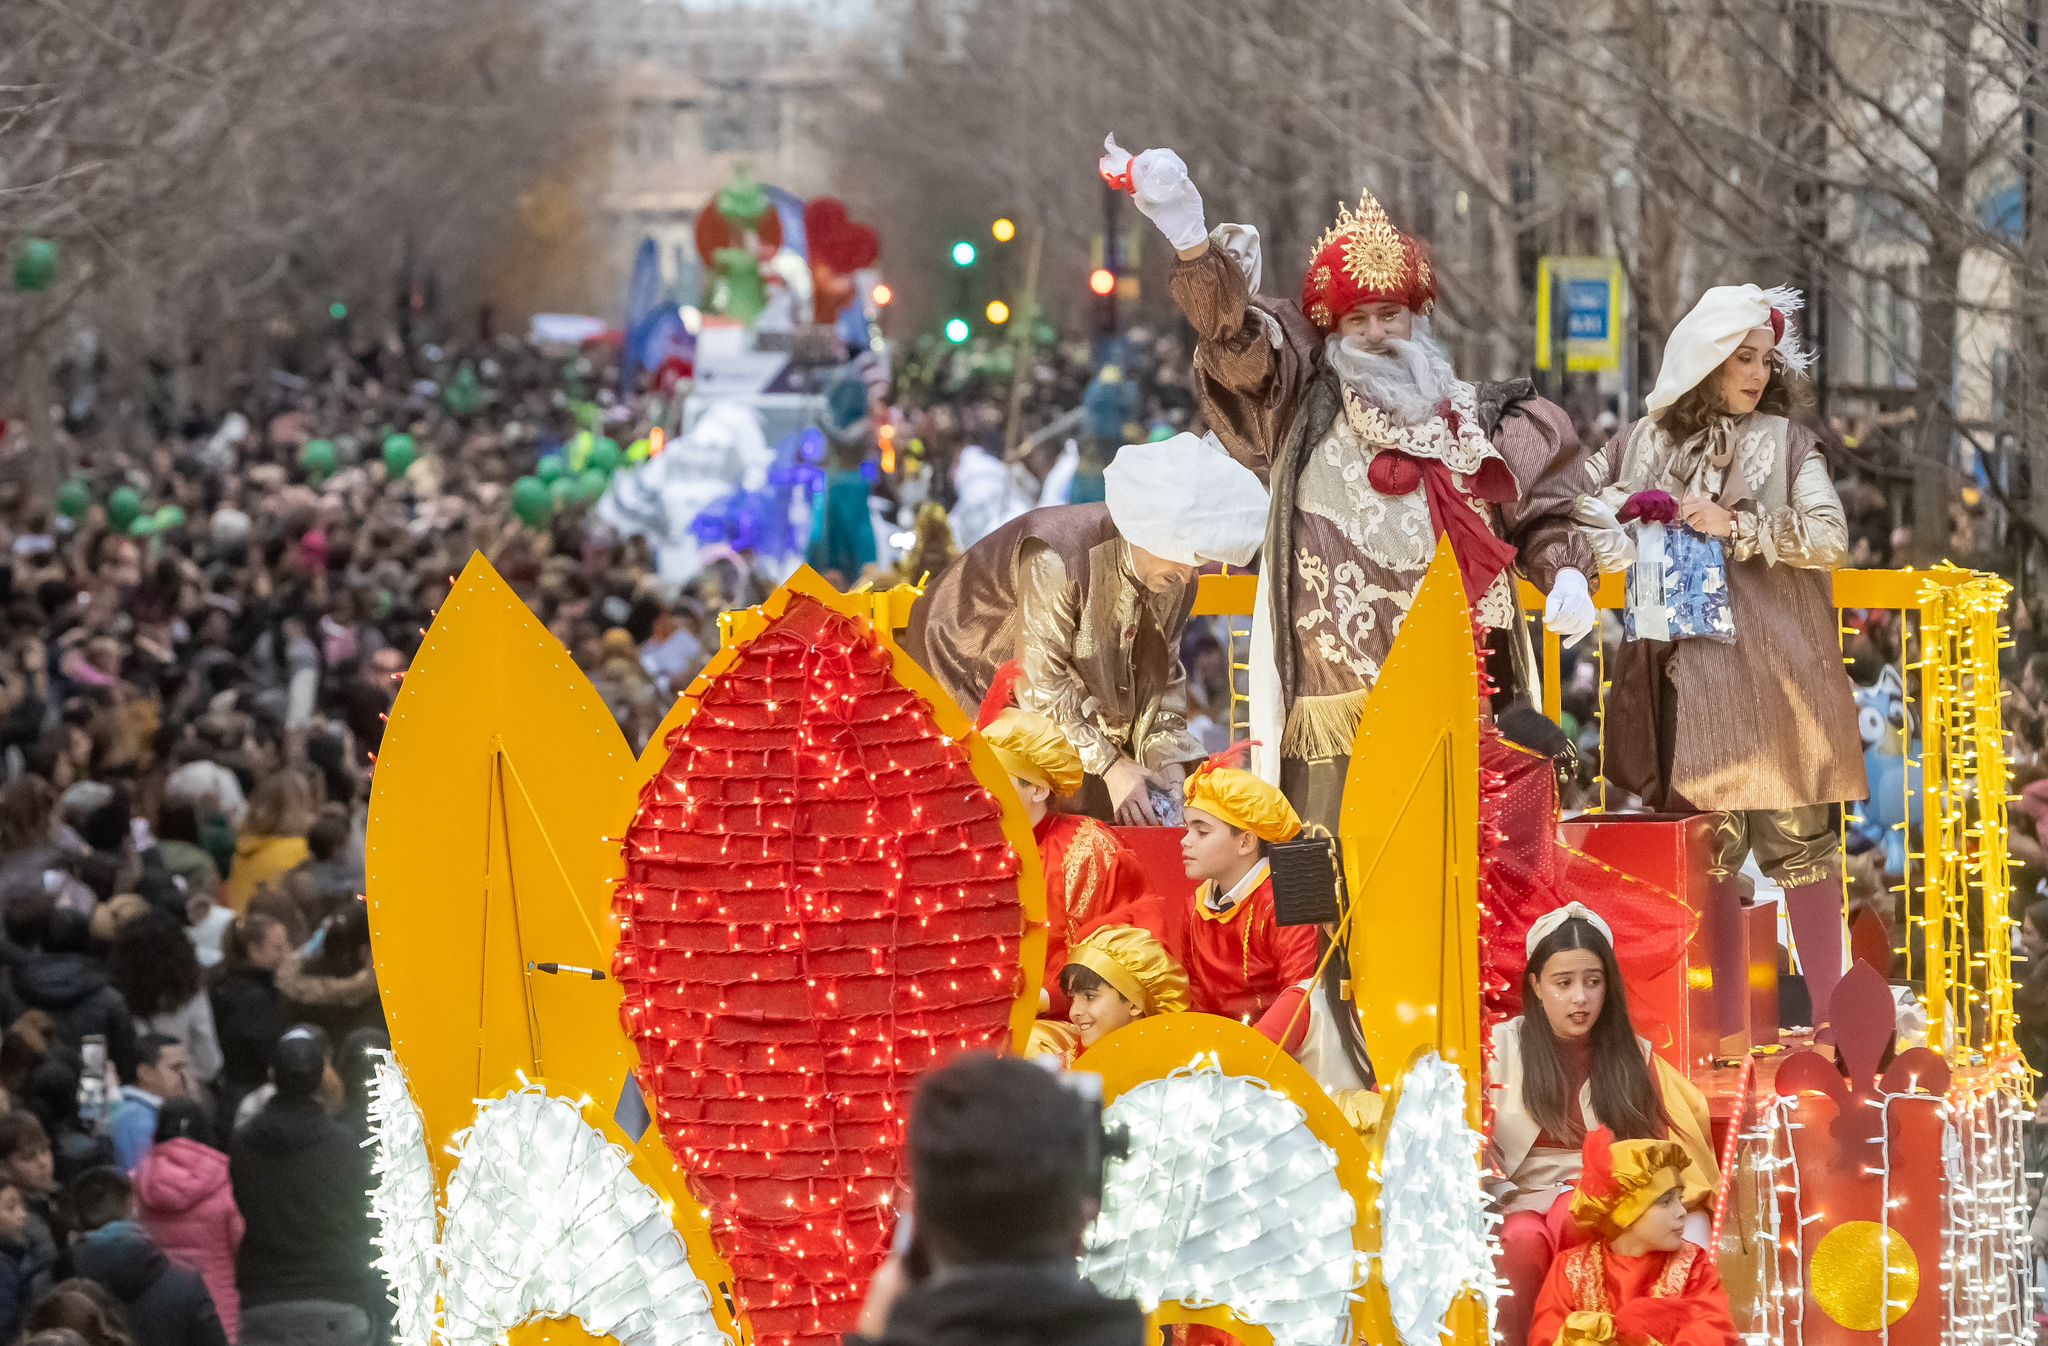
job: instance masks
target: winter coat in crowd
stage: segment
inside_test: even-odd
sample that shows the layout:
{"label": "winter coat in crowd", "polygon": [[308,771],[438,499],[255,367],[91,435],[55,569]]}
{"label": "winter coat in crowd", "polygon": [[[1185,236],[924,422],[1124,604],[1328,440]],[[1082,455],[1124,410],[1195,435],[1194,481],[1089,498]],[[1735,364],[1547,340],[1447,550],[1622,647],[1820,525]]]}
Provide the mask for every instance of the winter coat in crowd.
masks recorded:
{"label": "winter coat in crowd", "polygon": [[211,1005],[223,1060],[219,1091],[224,1115],[232,1115],[240,1099],[267,1081],[271,1053],[289,1025],[276,984],[275,971],[243,964],[229,967],[211,993]]}
{"label": "winter coat in crowd", "polygon": [[330,974],[320,971],[317,964],[296,951],[289,953],[277,973],[277,984],[291,1023],[310,1023],[321,1027],[333,1042],[340,1043],[358,1028],[383,1026],[384,1018],[374,969],[367,965],[351,972]]}
{"label": "winter coat in crowd", "polygon": [[846,1346],[1144,1346],[1144,1313],[1134,1301],[1109,1298],[1078,1276],[1070,1264],[984,1264],[948,1270],[907,1288],[891,1307],[884,1331],[877,1337],[846,1336]]}
{"label": "winter coat in crowd", "polygon": [[244,1220],[234,1201],[227,1154],[200,1142],[180,1137],[155,1144],[134,1174],[134,1198],[139,1221],[159,1248],[176,1264],[198,1273],[209,1290],[229,1342],[238,1340],[240,1302],[235,1279],[235,1257],[244,1233]]}
{"label": "winter coat in crowd", "polygon": [[102,1035],[107,1041],[109,1059],[124,1072],[132,1070],[136,1051],[136,1029],[125,1000],[111,984],[103,967],[86,953],[41,952],[17,969],[12,979],[12,987],[24,1010],[42,1009],[50,1015],[56,1026],[56,1039],[75,1054],[86,1035]]}
{"label": "winter coat in crowd", "polygon": [[20,1243],[0,1243],[0,1338],[11,1342],[15,1339],[28,1310],[54,1283],[55,1253],[49,1248],[25,1241]]}
{"label": "winter coat in crowd", "polygon": [[75,1274],[99,1283],[123,1304],[137,1346],[227,1346],[224,1331],[207,1288],[197,1273],[173,1264],[138,1224],[126,1220],[111,1223],[78,1238],[72,1245],[71,1258]]}
{"label": "winter coat in crowd", "polygon": [[233,1197],[246,1224],[235,1267],[243,1310],[290,1301],[319,1300],[358,1305],[374,1316],[380,1315],[384,1291],[371,1266],[368,1156],[358,1140],[310,1099],[275,1098],[234,1134],[229,1152]]}
{"label": "winter coat in crowd", "polygon": [[167,871],[182,884],[182,890],[187,897],[203,896],[211,900],[218,900],[221,884],[219,871],[211,855],[201,846],[191,842],[170,840],[160,842],[156,850]]}
{"label": "winter coat in crowd", "polygon": [[260,888],[295,867],[309,856],[305,836],[244,835],[238,838],[234,860],[223,887],[224,902],[238,911],[244,910]]}

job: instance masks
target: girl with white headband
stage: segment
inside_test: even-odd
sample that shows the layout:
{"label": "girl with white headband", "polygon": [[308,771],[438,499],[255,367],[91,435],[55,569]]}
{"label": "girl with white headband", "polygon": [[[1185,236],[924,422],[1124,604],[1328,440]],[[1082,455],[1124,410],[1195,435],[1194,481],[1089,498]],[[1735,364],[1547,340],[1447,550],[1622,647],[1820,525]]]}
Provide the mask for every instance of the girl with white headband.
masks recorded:
{"label": "girl with white headband", "polygon": [[1525,1343],[1536,1298],[1556,1254],[1584,1237],[1570,1217],[1571,1198],[1582,1171],[1586,1133],[1604,1126],[1618,1139],[1670,1139],[1684,1146],[1688,1160],[1684,1175],[1689,1239],[1705,1247],[1708,1227],[1704,1209],[1717,1187],[1717,1173],[1706,1100],[1686,1077],[1654,1054],[1634,1030],[1614,950],[1614,936],[1606,920],[1576,901],[1540,916],[1526,937],[1527,965],[1522,977],[1522,1014],[1494,1028],[1489,1079],[1493,1116],[1489,1149],[1496,1203],[1503,1213],[1498,1271],[1509,1290],[1496,1311],[1500,1341]]}
{"label": "girl with white headband", "polygon": [[1845,946],[1835,809],[1867,795],[1857,711],[1843,662],[1829,572],[1847,559],[1846,519],[1815,435],[1790,420],[1790,377],[1811,365],[1793,316],[1803,303],[1797,291],[1744,285],[1712,288],[1671,333],[1645,418],[1625,428],[1588,464],[1595,492],[1582,498],[1573,516],[1588,531],[1605,570],[1626,569],[1635,551],[1623,524],[1637,518],[1678,523],[1723,543],[1734,640],[1627,641],[1615,665],[1602,744],[1606,777],[1656,810],[1718,813],[1712,862],[1715,879],[1733,886],[1748,855],[1783,888],[1817,1027],[1826,1024],[1826,1006],[1844,969]]}

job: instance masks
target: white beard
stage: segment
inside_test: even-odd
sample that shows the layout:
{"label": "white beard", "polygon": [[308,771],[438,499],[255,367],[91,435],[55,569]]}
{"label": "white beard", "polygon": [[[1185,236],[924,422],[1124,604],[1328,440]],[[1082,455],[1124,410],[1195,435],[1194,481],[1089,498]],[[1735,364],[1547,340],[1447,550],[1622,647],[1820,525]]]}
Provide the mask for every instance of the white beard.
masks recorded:
{"label": "white beard", "polygon": [[1387,340],[1384,350],[1374,350],[1357,337],[1345,338],[1333,332],[1325,342],[1326,360],[1344,383],[1365,402],[1380,409],[1400,425],[1419,425],[1430,419],[1459,382],[1443,348],[1432,339],[1427,320],[1417,316],[1411,338]]}

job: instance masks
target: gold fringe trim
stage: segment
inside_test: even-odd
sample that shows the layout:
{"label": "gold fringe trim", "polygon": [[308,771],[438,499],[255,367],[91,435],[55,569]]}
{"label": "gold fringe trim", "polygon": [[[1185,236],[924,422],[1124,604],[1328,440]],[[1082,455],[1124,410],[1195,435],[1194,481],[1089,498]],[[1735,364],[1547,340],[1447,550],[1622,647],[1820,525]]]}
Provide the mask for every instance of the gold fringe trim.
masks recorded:
{"label": "gold fringe trim", "polygon": [[1282,756],[1299,760],[1345,756],[1351,753],[1369,692],[1362,688],[1357,691],[1339,694],[1296,698],[1289,710],[1282,739]]}

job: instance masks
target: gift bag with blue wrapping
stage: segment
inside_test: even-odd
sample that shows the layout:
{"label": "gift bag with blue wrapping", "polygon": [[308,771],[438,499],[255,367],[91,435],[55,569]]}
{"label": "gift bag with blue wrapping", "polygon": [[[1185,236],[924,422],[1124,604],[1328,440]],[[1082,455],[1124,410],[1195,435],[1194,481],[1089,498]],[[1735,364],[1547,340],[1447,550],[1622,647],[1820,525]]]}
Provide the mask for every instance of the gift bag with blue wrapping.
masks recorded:
{"label": "gift bag with blue wrapping", "polygon": [[1640,521],[1634,527],[1637,556],[1626,577],[1626,601],[1623,611],[1624,637],[1628,640],[1656,640],[1707,639],[1730,643],[1736,639],[1728,597],[1726,558],[1722,543],[1683,526]]}

